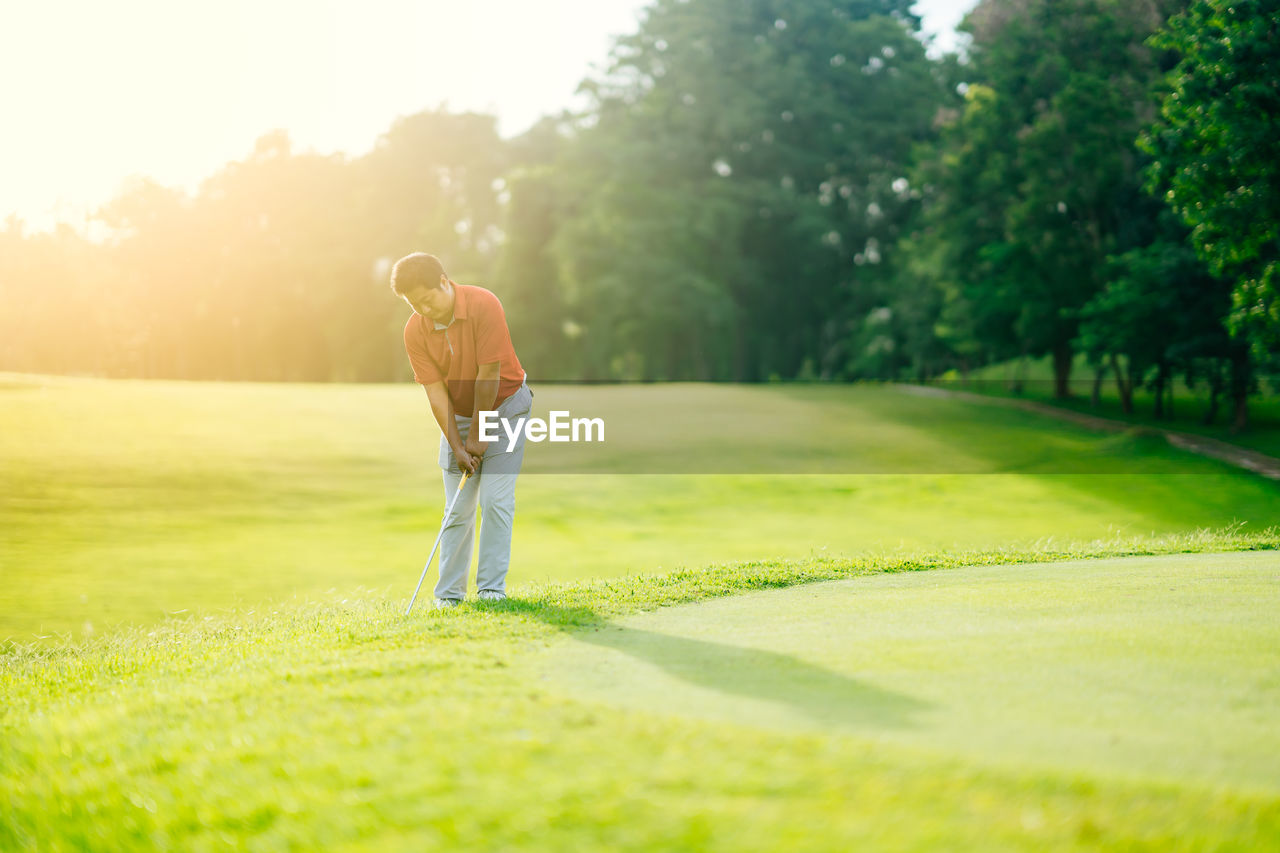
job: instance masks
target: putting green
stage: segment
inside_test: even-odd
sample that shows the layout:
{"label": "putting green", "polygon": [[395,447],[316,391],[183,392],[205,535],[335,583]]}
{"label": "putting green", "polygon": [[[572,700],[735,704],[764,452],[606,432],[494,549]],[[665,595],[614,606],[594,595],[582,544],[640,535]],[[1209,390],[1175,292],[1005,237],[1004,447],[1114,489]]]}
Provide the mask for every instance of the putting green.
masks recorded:
{"label": "putting green", "polygon": [[639,710],[781,729],[823,731],[1026,768],[1162,779],[1180,783],[1273,791],[1280,788],[1280,555],[1272,551],[1223,555],[1185,555],[975,568],[884,575],[749,594],[630,617],[555,646],[545,664],[544,683],[572,696]]}

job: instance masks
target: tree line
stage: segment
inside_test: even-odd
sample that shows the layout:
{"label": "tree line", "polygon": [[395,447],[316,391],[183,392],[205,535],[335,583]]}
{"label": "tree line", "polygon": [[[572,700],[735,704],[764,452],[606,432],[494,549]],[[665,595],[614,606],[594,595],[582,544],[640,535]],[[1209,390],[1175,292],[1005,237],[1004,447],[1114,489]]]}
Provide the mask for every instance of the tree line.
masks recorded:
{"label": "tree line", "polygon": [[429,111],[398,119],[363,157],[296,152],[283,131],[264,135],[245,158],[226,165],[190,194],[136,178],[92,216],[108,239],[90,240],[69,226],[31,234],[12,216],[0,232],[0,369],[166,378],[313,381],[388,381],[408,378],[399,332],[407,310],[386,288],[390,263],[412,250],[440,254],[456,281],[486,285],[502,298],[522,360],[538,380],[717,380],[927,378],[1016,358],[1051,357],[1057,394],[1069,394],[1071,367],[1083,353],[1097,387],[1112,380],[1128,408],[1136,388],[1151,387],[1158,407],[1177,381],[1205,388],[1244,424],[1248,399],[1275,368],[1280,205],[1278,0],[982,0],[961,25],[969,38],[962,55],[930,56],[921,40],[912,0],[654,0],[634,33],[617,40],[605,70],[583,82],[586,108],[548,117],[516,138],[502,139],[492,116]]}

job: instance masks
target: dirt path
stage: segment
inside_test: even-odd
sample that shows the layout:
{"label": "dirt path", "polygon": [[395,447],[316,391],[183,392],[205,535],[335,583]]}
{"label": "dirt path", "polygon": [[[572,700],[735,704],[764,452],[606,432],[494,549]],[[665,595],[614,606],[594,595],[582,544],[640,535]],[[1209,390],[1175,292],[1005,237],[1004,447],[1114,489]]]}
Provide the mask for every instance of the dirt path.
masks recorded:
{"label": "dirt path", "polygon": [[989,396],[970,392],[915,385],[900,384],[892,386],[903,392],[918,396],[947,398],[1020,409],[1041,414],[1098,431],[1117,432],[1133,429],[1141,429],[1162,435],[1172,446],[1243,468],[1273,480],[1280,480],[1280,459],[1209,437],[1093,416],[1033,401]]}

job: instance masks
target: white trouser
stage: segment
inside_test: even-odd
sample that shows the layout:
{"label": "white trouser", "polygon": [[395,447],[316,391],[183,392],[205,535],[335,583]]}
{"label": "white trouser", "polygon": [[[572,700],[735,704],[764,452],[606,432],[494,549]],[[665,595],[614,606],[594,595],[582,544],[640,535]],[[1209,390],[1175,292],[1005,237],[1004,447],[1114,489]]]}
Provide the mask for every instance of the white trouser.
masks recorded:
{"label": "white trouser", "polygon": [[[467,577],[474,546],[477,501],[481,511],[477,590],[505,593],[505,582],[510,562],[510,551],[515,505],[515,482],[522,463],[526,435],[521,428],[514,449],[507,451],[508,433],[499,425],[498,439],[487,448],[478,476],[471,476],[458,499],[445,527],[441,543],[440,575],[434,594],[437,599],[462,599],[466,596]],[[515,429],[519,418],[528,418],[533,394],[526,383],[497,408],[500,421]],[[440,457],[447,505],[456,492],[463,473],[446,439],[442,435]],[[459,433],[464,443],[471,427],[471,417],[456,416]]]}

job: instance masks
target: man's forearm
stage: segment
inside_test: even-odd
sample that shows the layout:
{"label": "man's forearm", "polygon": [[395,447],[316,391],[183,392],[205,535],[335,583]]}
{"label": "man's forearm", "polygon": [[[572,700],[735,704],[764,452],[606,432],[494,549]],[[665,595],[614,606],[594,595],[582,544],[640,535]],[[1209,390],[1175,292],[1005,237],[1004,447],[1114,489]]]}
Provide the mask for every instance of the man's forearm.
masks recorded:
{"label": "man's forearm", "polygon": [[433,414],[442,433],[455,454],[464,447],[458,430],[451,398],[441,383],[439,386],[427,386],[426,391]]}
{"label": "man's forearm", "polygon": [[474,399],[475,403],[475,409],[472,414],[472,424],[478,423],[479,414],[483,411],[493,411],[499,385],[499,378],[495,377],[491,379],[477,379],[475,383]]}
{"label": "man's forearm", "polygon": [[496,400],[500,379],[500,362],[494,361],[479,366],[474,386],[474,410],[471,414],[473,423],[478,423],[479,414],[483,411],[492,411]]}

